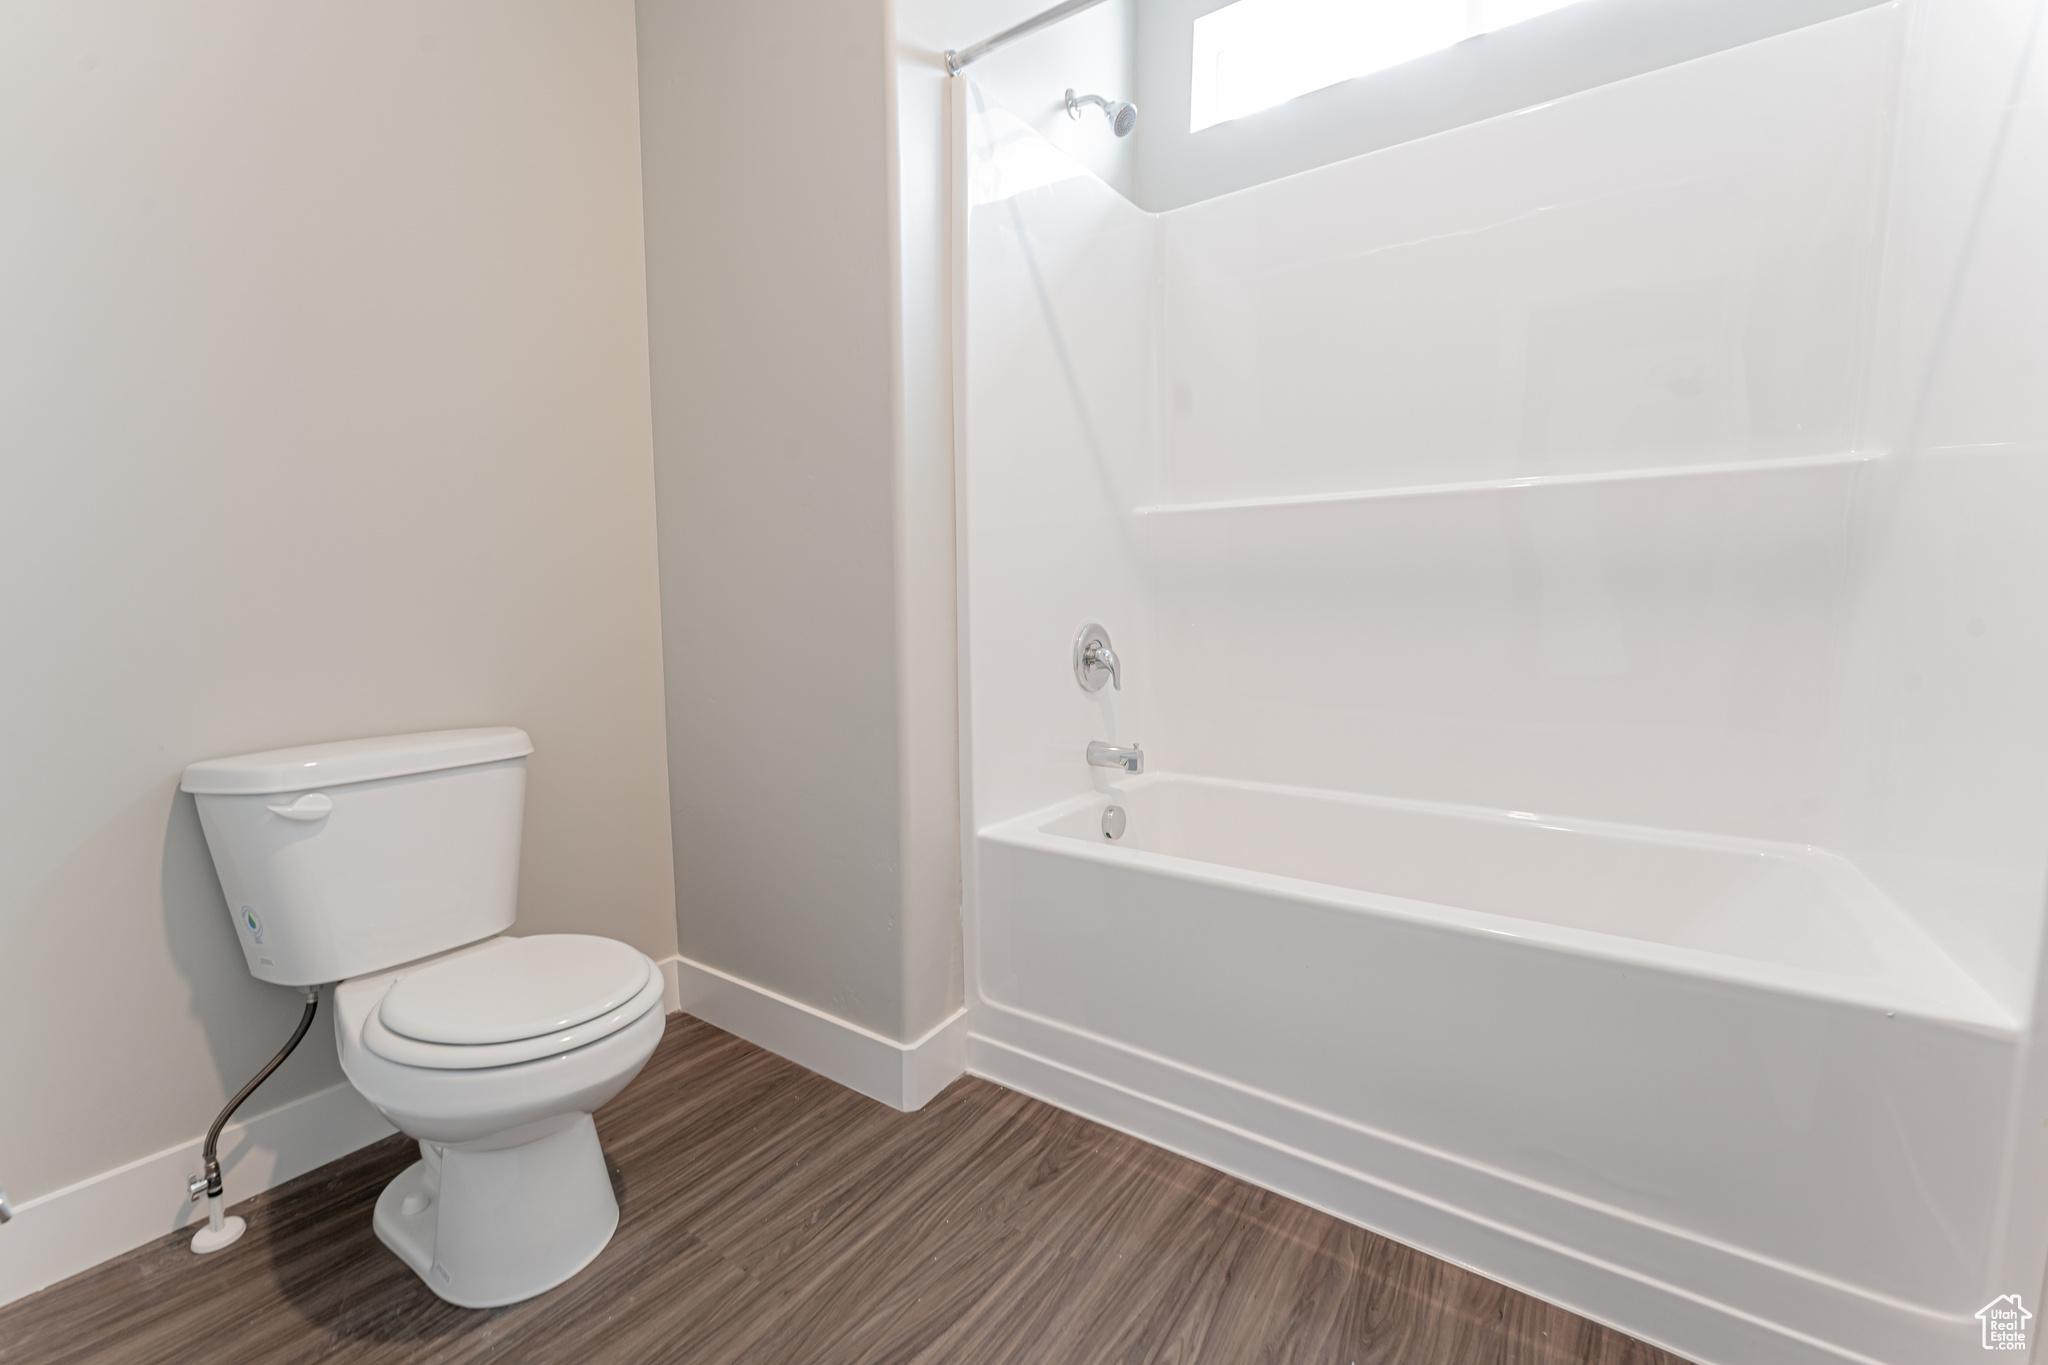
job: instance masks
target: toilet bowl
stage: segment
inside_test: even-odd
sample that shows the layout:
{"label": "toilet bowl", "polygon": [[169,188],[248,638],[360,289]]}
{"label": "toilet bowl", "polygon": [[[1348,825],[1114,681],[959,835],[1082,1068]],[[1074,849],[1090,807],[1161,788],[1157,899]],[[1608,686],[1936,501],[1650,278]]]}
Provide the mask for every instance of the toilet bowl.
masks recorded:
{"label": "toilet bowl", "polygon": [[[570,935],[491,939],[394,970],[343,981],[335,990],[335,1030],[342,1068],[352,1084],[402,1132],[419,1140],[422,1158],[393,1180],[378,1200],[372,1224],[380,1240],[418,1273],[441,1298],[479,1309],[523,1300],[561,1283],[588,1264],[608,1243],[620,1216],[590,1114],[638,1075],[666,1028],[661,973],[650,959],[615,941]],[[642,970],[635,982],[588,980],[618,966]],[[460,1034],[475,1041],[450,1043],[399,1032],[393,1022],[416,1033]],[[549,1011],[530,1009],[537,985],[547,991]],[[586,971],[549,973],[548,966],[578,960]]]}
{"label": "toilet bowl", "polygon": [[258,979],[299,988],[331,983],[338,1054],[348,1080],[422,1151],[380,1196],[372,1222],[378,1237],[445,1300],[478,1309],[515,1302],[556,1286],[590,1263],[609,1241],[620,1217],[592,1116],[642,1069],[665,1030],[662,975],[651,959],[622,942],[585,935],[513,936],[529,736],[513,727],[374,737],[192,763],[180,785],[193,795],[246,964]]}

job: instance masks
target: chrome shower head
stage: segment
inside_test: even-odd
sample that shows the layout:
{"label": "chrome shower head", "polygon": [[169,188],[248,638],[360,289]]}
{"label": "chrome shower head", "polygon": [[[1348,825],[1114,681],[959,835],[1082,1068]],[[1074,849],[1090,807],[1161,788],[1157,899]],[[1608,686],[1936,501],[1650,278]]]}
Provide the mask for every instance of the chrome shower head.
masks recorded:
{"label": "chrome shower head", "polygon": [[1121,138],[1129,135],[1136,126],[1137,112],[1135,105],[1129,102],[1114,103],[1098,95],[1077,96],[1071,88],[1066,91],[1066,108],[1071,118],[1079,119],[1081,106],[1092,104],[1101,108],[1111,123],[1115,136]]}

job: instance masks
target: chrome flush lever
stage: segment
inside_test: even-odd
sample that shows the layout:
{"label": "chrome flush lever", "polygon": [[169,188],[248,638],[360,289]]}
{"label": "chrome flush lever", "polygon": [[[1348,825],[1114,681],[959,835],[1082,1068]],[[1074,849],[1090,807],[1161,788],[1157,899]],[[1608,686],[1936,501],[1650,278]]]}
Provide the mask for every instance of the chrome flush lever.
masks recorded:
{"label": "chrome flush lever", "polygon": [[1107,632],[1101,625],[1091,622],[1082,628],[1074,643],[1073,665],[1077,681],[1083,690],[1092,693],[1098,691],[1106,678],[1112,682],[1117,690],[1121,690],[1121,675],[1120,662],[1111,645]]}

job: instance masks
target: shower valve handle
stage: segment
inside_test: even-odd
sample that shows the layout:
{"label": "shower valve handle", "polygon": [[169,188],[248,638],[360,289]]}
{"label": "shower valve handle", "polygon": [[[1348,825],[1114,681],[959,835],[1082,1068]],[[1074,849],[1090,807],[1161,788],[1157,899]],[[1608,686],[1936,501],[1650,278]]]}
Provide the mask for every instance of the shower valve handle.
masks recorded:
{"label": "shower valve handle", "polygon": [[1091,622],[1083,627],[1074,642],[1073,667],[1077,681],[1083,690],[1091,693],[1099,691],[1105,680],[1111,681],[1116,690],[1121,690],[1121,664],[1102,625]]}
{"label": "shower valve handle", "polygon": [[1095,644],[1084,651],[1083,661],[1085,665],[1095,669],[1106,668],[1110,670],[1114,689],[1121,690],[1120,663],[1112,649],[1107,644]]}

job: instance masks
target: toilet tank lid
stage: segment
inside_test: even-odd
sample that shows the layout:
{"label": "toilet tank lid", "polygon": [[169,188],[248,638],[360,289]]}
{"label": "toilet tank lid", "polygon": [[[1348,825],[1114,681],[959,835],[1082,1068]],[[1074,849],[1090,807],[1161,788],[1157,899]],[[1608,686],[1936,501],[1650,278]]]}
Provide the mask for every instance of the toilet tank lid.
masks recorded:
{"label": "toilet tank lid", "polygon": [[526,732],[516,727],[488,727],[428,732],[309,745],[195,762],[185,769],[181,789],[194,794],[237,795],[268,794],[362,782],[475,765],[529,755],[534,749]]}

